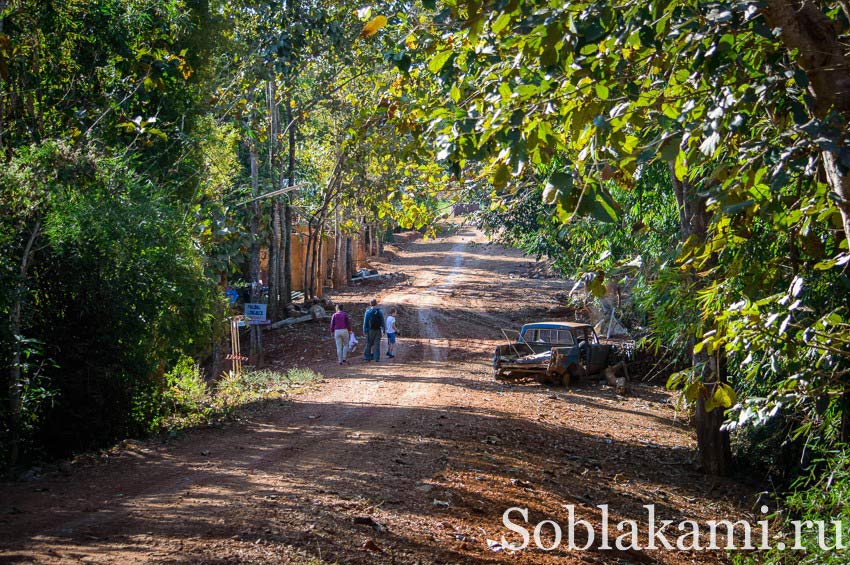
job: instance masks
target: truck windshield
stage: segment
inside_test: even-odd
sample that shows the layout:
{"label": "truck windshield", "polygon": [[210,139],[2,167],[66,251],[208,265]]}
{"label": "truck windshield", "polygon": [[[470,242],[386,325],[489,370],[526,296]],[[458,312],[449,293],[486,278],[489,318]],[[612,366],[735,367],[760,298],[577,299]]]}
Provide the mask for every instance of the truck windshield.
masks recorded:
{"label": "truck windshield", "polygon": [[529,343],[547,344],[556,345],[574,345],[575,342],[569,330],[564,329],[542,328],[527,328],[522,336],[522,341]]}

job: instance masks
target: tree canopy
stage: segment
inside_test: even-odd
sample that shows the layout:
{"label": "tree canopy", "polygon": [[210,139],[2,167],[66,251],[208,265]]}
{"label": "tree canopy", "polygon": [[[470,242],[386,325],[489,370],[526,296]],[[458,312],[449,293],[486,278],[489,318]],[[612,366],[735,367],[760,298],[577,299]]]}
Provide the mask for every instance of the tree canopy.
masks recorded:
{"label": "tree canopy", "polygon": [[261,247],[269,250],[269,311],[280,318],[291,299],[291,241],[301,229],[308,241],[304,273],[305,300],[313,297],[324,235],[332,231],[344,240],[364,228],[374,237],[397,226],[427,231],[449,201],[464,199],[482,204],[478,226],[533,255],[550,258],[566,277],[593,272],[600,293],[606,281],[630,279],[631,299],[624,309],[652,346],[665,349],[686,364],[668,383],[695,405],[702,458],[708,471],[729,472],[731,430],[739,460],[756,456],[760,434],[773,429],[776,447],[805,466],[843,453],[850,433],[850,277],[850,128],[849,16],[845,2],[788,0],[742,1],[628,1],[458,0],[361,4],[351,2],[176,0],[11,0],[0,3],[0,153],[3,159],[0,216],[0,351],[9,366],[2,435],[9,463],[23,451],[82,449],[158,427],[167,372],[186,358],[214,359],[228,313],[222,293],[229,284],[250,287],[258,300]]}

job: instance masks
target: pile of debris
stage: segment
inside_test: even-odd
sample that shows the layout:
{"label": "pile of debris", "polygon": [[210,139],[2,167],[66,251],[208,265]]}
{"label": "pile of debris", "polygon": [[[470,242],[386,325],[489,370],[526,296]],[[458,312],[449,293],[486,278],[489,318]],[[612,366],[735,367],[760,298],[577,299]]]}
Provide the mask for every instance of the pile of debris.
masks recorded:
{"label": "pile of debris", "polygon": [[355,273],[351,280],[352,283],[357,284],[369,284],[371,285],[378,284],[389,281],[402,281],[408,278],[406,274],[399,272],[381,274],[376,269],[361,269]]}
{"label": "pile of debris", "polygon": [[552,278],[560,278],[560,276],[552,267],[551,263],[546,261],[539,261],[537,262],[529,263],[521,269],[509,272],[509,278],[547,279]]}
{"label": "pile of debris", "polygon": [[270,325],[268,329],[276,329],[285,326],[307,321],[324,319],[329,317],[328,312],[333,310],[334,304],[325,298],[320,299],[314,299],[305,304],[288,303],[284,308],[286,318]]}

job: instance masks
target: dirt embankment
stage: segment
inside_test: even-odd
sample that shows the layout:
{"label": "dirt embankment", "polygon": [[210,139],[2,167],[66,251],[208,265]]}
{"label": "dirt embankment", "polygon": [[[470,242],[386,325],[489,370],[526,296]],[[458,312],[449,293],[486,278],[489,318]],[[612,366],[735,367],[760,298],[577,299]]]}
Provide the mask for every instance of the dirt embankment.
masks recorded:
{"label": "dirt embankment", "polygon": [[[400,338],[395,359],[365,364],[357,354],[348,366],[337,366],[331,338],[323,324],[306,324],[268,334],[266,360],[272,367],[310,366],[327,376],[317,388],[295,399],[267,404],[225,428],[199,430],[169,444],[133,443],[110,460],[79,466],[71,475],[0,486],[0,560],[53,562],[76,561],[118,562],[139,561],[347,563],[568,562],[718,562],[723,554],[699,552],[567,551],[566,544],[551,553],[532,548],[512,553],[499,546],[502,536],[521,541],[501,524],[504,510],[514,506],[528,509],[530,526],[546,518],[567,525],[570,510],[599,529],[601,503],[610,507],[610,522],[634,518],[646,532],[646,504],[654,504],[660,520],[750,519],[745,489],[730,481],[709,480],[694,469],[694,438],[663,389],[637,384],[631,397],[618,398],[612,390],[588,382],[569,389],[494,382],[490,373],[490,354],[500,339],[499,327],[511,327],[558,308],[566,284],[556,279],[509,276],[527,267],[529,260],[512,251],[487,244],[478,233],[463,231],[447,239],[406,241],[381,268],[407,274],[381,286],[358,286],[331,294],[360,322],[369,297],[399,309]],[[543,540],[553,541],[548,528]]]}

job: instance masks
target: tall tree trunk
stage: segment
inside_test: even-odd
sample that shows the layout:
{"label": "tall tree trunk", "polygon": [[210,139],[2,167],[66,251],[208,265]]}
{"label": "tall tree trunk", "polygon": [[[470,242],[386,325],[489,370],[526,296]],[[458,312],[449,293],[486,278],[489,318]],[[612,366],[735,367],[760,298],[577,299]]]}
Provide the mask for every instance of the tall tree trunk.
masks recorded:
{"label": "tall tree trunk", "polygon": [[[254,200],[252,204],[253,213],[250,223],[252,238],[250,253],[250,271],[249,275],[251,287],[250,294],[251,303],[257,303],[261,300],[260,267],[260,240],[259,236],[261,217],[260,200]],[[250,341],[249,354],[252,366],[259,367],[262,363],[262,334],[260,325],[250,325]],[[252,192],[254,199],[259,195],[259,181],[258,154],[256,146],[252,144],[250,148],[250,165]]]}
{"label": "tall tree trunk", "polygon": [[[271,238],[269,244],[269,263],[268,280],[269,291],[268,318],[273,321],[278,321],[282,304],[281,289],[281,270],[279,265],[282,258],[282,214],[280,200],[276,197],[272,203],[271,222]],[[268,80],[266,93],[270,122],[270,132],[268,146],[269,171],[273,175],[278,172],[280,180],[279,186],[283,189],[283,172],[279,166],[280,158],[280,146],[279,142],[280,126],[280,115],[276,97],[277,93],[275,80]]]}
{"label": "tall tree trunk", "polygon": [[315,267],[313,271],[314,293],[314,297],[321,298],[324,278],[326,269],[324,254],[324,223],[322,223],[319,232],[316,245],[315,262]]}
{"label": "tall tree trunk", "polygon": [[331,258],[331,268],[330,272],[331,280],[331,285],[334,289],[339,288],[337,282],[340,259],[338,251],[339,251],[339,212],[337,208],[334,212],[334,228],[333,232],[334,242],[334,246]]}
{"label": "tall tree trunk", "polygon": [[[282,291],[284,304],[291,303],[292,281],[291,253],[292,229],[292,222],[291,193],[287,193],[284,198],[283,209],[283,230]],[[287,99],[288,150],[287,171],[287,185],[291,187],[295,186],[296,144],[296,128],[293,118],[291,106],[291,99]]]}
{"label": "tall tree trunk", "polygon": [[348,256],[346,243],[348,239],[337,229],[335,239],[334,259],[333,268],[333,285],[335,289],[347,287],[347,285],[350,269],[348,262]]}
{"label": "tall tree trunk", "polygon": [[354,262],[353,251],[353,243],[351,237],[346,237],[345,242],[345,251],[347,272],[346,285],[352,276],[353,278],[356,267]]}
{"label": "tall tree trunk", "polygon": [[304,296],[303,299],[306,304],[311,298],[311,290],[309,274],[311,263],[312,265],[312,252],[313,230],[313,220],[308,221],[307,239],[305,249],[304,266],[302,280],[302,284]]}
{"label": "tall tree trunk", "polygon": [[260,239],[259,234],[260,230],[261,214],[260,201],[256,199],[259,195],[259,183],[258,154],[255,146],[252,145],[249,151],[251,183],[252,189],[252,196],[255,200],[252,203],[252,215],[250,221],[251,239],[250,256],[249,275],[251,287],[250,292],[250,299],[252,303],[258,302],[260,297],[260,287],[259,283],[260,267]]}
{"label": "tall tree trunk", "polygon": [[35,223],[24,247],[19,268],[19,285],[17,294],[10,313],[10,329],[14,342],[8,385],[9,397],[8,402],[9,406],[8,425],[10,438],[9,453],[9,468],[10,474],[19,459],[20,433],[20,426],[22,410],[23,392],[23,387],[21,366],[23,353],[23,348],[21,340],[23,303],[26,299],[27,291],[26,281],[33,252],[34,243],[40,234],[41,226],[40,220]]}
{"label": "tall tree trunk", "polygon": [[281,292],[281,272],[280,263],[282,260],[283,249],[282,240],[282,225],[283,221],[282,216],[282,207],[280,202],[276,197],[272,206],[272,230],[271,239],[269,247],[269,295],[268,316],[270,320],[275,321],[279,319],[282,307],[286,302],[284,297]]}
{"label": "tall tree trunk", "polygon": [[[695,414],[698,448],[703,468],[707,473],[715,475],[728,475],[732,468],[731,451],[728,432],[721,429],[724,419],[725,409],[716,408],[707,413],[705,409],[705,398],[700,397],[697,401]],[[681,229],[681,241],[686,241],[691,235],[695,235],[704,241],[707,235],[708,221],[705,199],[699,195],[692,184],[686,181],[679,181],[676,177],[674,168],[671,162],[670,173],[680,213]],[[725,350],[721,349],[710,357],[703,352],[693,353],[695,337],[691,336],[688,342],[688,354],[692,359],[692,366],[696,377],[704,382],[707,390],[712,392],[717,383],[726,383],[726,369]],[[692,276],[691,281],[694,292],[704,284]]]}
{"label": "tall tree trunk", "polygon": [[[696,404],[695,421],[698,447],[703,468],[708,474],[723,476],[730,475],[732,468],[732,461],[729,433],[720,429],[725,419],[725,409],[717,408],[707,412],[705,408],[706,397],[699,396]],[[702,379],[706,384],[709,391],[713,392],[713,383],[727,383],[726,372],[726,354],[724,349],[720,348],[711,355],[707,355],[703,350],[699,353],[692,353],[694,369],[702,371]]]}

